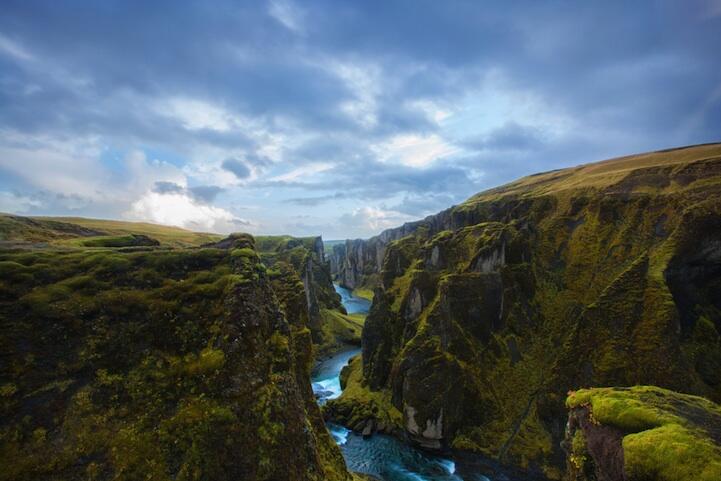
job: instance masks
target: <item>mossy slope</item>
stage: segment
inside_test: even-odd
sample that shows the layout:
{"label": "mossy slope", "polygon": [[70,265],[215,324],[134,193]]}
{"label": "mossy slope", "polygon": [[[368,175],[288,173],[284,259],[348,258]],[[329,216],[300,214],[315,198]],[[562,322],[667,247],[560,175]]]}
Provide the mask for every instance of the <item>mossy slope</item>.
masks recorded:
{"label": "mossy slope", "polygon": [[[305,308],[296,312],[288,303],[282,307],[274,291],[275,283],[248,236],[237,236],[228,248],[183,249],[140,252],[117,250],[20,251],[0,253],[0,349],[3,354],[0,385],[0,479],[185,479],[350,480],[340,452],[326,430],[308,381],[312,360],[312,341]],[[305,296],[301,282],[295,297]]]}
{"label": "mossy slope", "polygon": [[[707,399],[677,393],[652,386],[639,386],[630,388],[599,388],[583,390],[571,393],[566,402],[570,412],[565,444],[568,454],[568,480],[580,481],[592,479],[613,479],[620,475],[628,481],[661,481],[690,480],[709,481],[721,479],[721,407]],[[619,448],[614,453],[617,459],[612,460],[606,447],[615,441]],[[612,472],[614,462],[623,469],[622,473]]]}

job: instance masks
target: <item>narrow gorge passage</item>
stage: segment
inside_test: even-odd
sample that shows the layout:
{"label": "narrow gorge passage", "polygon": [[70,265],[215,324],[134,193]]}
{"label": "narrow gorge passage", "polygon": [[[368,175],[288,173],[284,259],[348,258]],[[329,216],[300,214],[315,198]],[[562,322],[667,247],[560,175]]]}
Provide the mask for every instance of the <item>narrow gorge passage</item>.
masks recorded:
{"label": "narrow gorge passage", "polygon": [[[505,475],[490,477],[480,473],[481,469],[476,466],[462,466],[450,459],[429,454],[417,449],[389,435],[377,434],[366,438],[334,423],[328,423],[328,428],[335,440],[340,446],[349,470],[372,475],[384,481],[483,481],[512,479]],[[317,365],[312,376],[313,389],[320,404],[339,396],[341,392],[340,381],[340,372],[350,359],[362,351],[358,348],[354,348],[339,353]],[[367,313],[370,307],[370,301],[354,296],[348,289],[335,285],[336,290],[341,296],[342,302],[348,313]]]}

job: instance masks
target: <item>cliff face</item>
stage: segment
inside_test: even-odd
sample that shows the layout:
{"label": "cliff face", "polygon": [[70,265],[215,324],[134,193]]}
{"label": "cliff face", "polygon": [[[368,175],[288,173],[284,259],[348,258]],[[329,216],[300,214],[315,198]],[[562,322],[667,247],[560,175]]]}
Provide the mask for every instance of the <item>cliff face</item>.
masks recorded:
{"label": "cliff face", "polygon": [[566,400],[570,410],[563,447],[567,454],[567,481],[573,481],[669,481],[682,479],[711,481],[721,479],[721,407],[703,398],[680,394],[651,386],[638,386],[631,388],[599,388],[574,392]]}
{"label": "cliff face", "polygon": [[[3,354],[0,387],[0,479],[229,479],[350,480],[339,450],[325,428],[308,380],[312,361],[312,337],[303,282],[289,283],[262,263],[251,236],[235,236],[220,248],[162,250],[146,249],[0,252],[0,348]],[[302,299],[302,303],[280,303],[277,288],[286,299]]]}
{"label": "cliff face", "polygon": [[[340,275],[351,288],[376,273],[379,287],[363,332],[363,384],[365,389],[389,393],[393,408],[403,413],[403,428],[412,439],[427,447],[472,450],[559,478],[566,458],[558,446],[564,435],[566,390],[587,386],[650,384],[721,399],[721,296],[721,184],[721,145],[708,145],[629,157],[532,176],[476,196],[454,208],[371,239],[346,243]],[[381,270],[376,269],[379,252],[384,251]]]}
{"label": "cliff face", "polygon": [[424,228],[428,225],[436,225],[441,226],[444,221],[440,219],[443,215],[443,212],[437,216],[431,216],[423,221],[405,224],[399,228],[389,229],[379,235],[366,240],[360,239],[346,240],[345,244],[333,245],[333,251],[328,254],[332,276],[341,286],[351,289],[362,287],[375,288],[378,284],[378,274],[380,273],[388,244],[414,232],[419,228]]}
{"label": "cliff face", "polygon": [[360,326],[355,325],[353,320],[349,319],[333,286],[330,270],[330,262],[326,260],[321,237],[296,238],[287,236],[265,236],[257,238],[258,248],[262,261],[269,269],[269,275],[282,309],[299,313],[310,328],[313,343],[322,356],[341,349],[348,343],[360,344]]}

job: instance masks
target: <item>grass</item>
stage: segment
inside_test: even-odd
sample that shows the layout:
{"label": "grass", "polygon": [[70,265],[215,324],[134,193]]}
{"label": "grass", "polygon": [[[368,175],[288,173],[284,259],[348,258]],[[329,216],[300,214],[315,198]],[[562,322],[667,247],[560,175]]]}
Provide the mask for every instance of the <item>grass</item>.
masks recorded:
{"label": "grass", "polygon": [[711,436],[709,431],[721,429],[721,406],[700,397],[682,394],[652,386],[636,386],[629,388],[606,388],[586,389],[571,393],[567,399],[567,407],[590,406],[593,420],[600,424],[616,427],[625,433],[623,440],[625,468],[629,480],[640,480],[651,479],[665,481],[688,479],[708,481],[721,479],[721,449]]}
{"label": "grass", "polygon": [[363,287],[358,287],[352,291],[352,294],[357,297],[365,299],[369,301],[372,301],[374,296],[374,291],[371,289]]}
{"label": "grass", "polygon": [[6,214],[0,214],[0,240],[8,241],[38,243],[39,242],[68,247],[76,247],[80,244],[77,240],[88,241],[98,240],[109,237],[117,237],[128,236],[133,234],[144,235],[159,241],[161,245],[173,247],[182,247],[197,246],[219,240],[223,237],[217,234],[193,232],[182,228],[142,222],[131,222],[127,221],[92,219],[76,217],[25,217]]}
{"label": "grass", "polygon": [[322,309],[321,312],[324,343],[319,348],[320,353],[326,353],[337,349],[345,344],[360,345],[363,325],[365,320],[365,316],[361,314],[356,314],[346,315],[334,309]]}
{"label": "grass", "polygon": [[[572,189],[603,189],[620,181],[633,171],[645,171],[652,173],[653,169],[663,169],[670,171],[693,163],[721,156],[721,143],[715,143],[627,156],[579,166],[537,174],[525,177],[502,186],[479,193],[467,200],[463,205],[471,205],[481,201],[497,199],[504,196],[534,196],[552,194]],[[669,191],[678,190],[679,186],[672,183],[663,187],[651,188],[651,191]],[[709,178],[702,178],[696,182],[708,182]],[[649,188],[644,188],[647,193]]]}
{"label": "grass", "polygon": [[344,425],[353,427],[364,421],[373,418],[389,427],[401,428],[403,420],[403,414],[391,404],[391,393],[387,390],[377,391],[371,390],[363,384],[362,359],[359,355],[350,360],[349,366],[345,367],[341,373],[341,377],[345,380],[345,386],[340,397],[330,401],[326,404],[325,408],[333,413],[334,419],[341,421]]}

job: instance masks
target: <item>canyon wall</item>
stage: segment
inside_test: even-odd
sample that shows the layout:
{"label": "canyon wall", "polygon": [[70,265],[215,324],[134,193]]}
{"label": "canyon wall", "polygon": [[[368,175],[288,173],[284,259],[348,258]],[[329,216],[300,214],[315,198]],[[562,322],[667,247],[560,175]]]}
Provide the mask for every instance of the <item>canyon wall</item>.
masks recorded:
{"label": "canyon wall", "polygon": [[[322,252],[282,242],[284,248],[264,256],[274,259],[269,268],[251,236],[237,235],[204,249],[176,249],[156,248],[32,250],[0,251],[0,344],[3,358],[0,383],[0,479],[156,479],[351,480],[340,451],[327,431],[308,379],[313,361],[313,304],[321,305],[328,286],[321,286],[307,257],[322,259]],[[304,287],[303,279],[313,286],[310,295]]]}
{"label": "canyon wall", "polygon": [[[376,275],[375,298],[363,332],[363,376],[358,383],[369,395],[332,401],[328,412],[341,413],[340,420],[365,416],[392,419],[388,414],[373,414],[380,409],[401,412],[400,428],[410,440],[431,449],[452,448],[477,452],[556,478],[562,477],[566,457],[559,445],[566,432],[565,392],[583,387],[650,384],[721,400],[721,237],[721,145],[708,145],[634,156],[532,176],[480,194],[449,210],[365,241],[349,241],[337,262],[339,278],[351,288]],[[363,400],[389,399],[368,410]]]}

